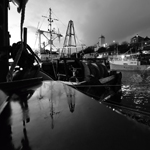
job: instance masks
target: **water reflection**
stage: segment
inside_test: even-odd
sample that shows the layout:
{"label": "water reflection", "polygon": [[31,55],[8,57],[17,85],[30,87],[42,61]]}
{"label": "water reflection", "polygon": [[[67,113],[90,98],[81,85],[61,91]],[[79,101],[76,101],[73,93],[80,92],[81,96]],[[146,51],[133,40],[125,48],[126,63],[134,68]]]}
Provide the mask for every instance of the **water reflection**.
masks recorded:
{"label": "water reflection", "polygon": [[[29,110],[28,105],[28,99],[33,95],[34,91],[30,90],[29,91],[25,91],[17,95],[15,94],[11,96],[7,105],[4,110],[0,116],[0,141],[1,141],[0,145],[0,149],[9,150],[31,150],[30,145],[29,147],[29,142],[27,134],[26,125],[30,120]],[[13,113],[11,107],[11,103],[13,103],[14,102],[19,104],[21,109],[22,109],[22,113],[23,129],[23,134],[22,138],[20,142],[20,146],[18,146],[16,147],[13,143],[12,132],[13,134],[12,127],[12,123],[14,120],[14,118],[12,116]]]}
{"label": "water reflection", "polygon": [[54,85],[52,81],[50,85],[49,83],[49,90],[51,91],[50,94],[49,99],[50,107],[50,111],[51,123],[51,127],[53,130],[54,126],[54,116],[59,114],[60,112],[61,111],[56,111],[54,105],[55,104],[56,104],[54,93]]}
{"label": "water reflection", "polygon": [[11,109],[10,104],[9,102],[0,116],[0,144],[1,142],[0,147],[1,150],[10,149],[14,150],[15,149],[12,141],[12,136],[11,121],[11,117],[10,119],[11,113]]}
{"label": "water reflection", "polygon": [[[3,119],[0,118],[0,141],[2,141],[2,144],[0,144],[0,150],[7,149],[17,150],[19,149],[30,150],[39,146],[49,149],[50,145],[54,149],[53,147],[57,147],[59,140],[59,142],[62,147],[58,146],[60,150],[64,145],[69,147],[65,148],[68,149],[73,145],[74,146],[85,148],[85,145],[87,150],[91,144],[91,148],[100,141],[108,137],[110,133],[111,138],[118,135],[114,129],[115,127],[117,130],[116,123],[116,121],[120,128],[125,126],[125,131],[127,122],[118,115],[109,110],[104,106],[106,106],[114,111],[131,119],[141,123],[145,125],[150,126],[150,112],[144,109],[149,105],[144,99],[142,103],[142,95],[138,98],[136,92],[133,92],[130,86],[123,86],[121,91],[114,95],[108,98],[99,99],[103,105],[100,105],[92,99],[64,84],[57,82],[43,82],[42,86],[34,92],[35,91],[30,91],[22,93],[19,93],[19,95],[13,95],[12,100],[13,100],[12,105],[14,102],[20,106],[19,109],[15,107],[6,107],[9,108],[5,113]],[[22,120],[25,121],[25,126],[22,125]],[[109,128],[109,134],[108,132],[108,128],[112,122],[111,128]],[[123,134],[120,129],[121,133],[116,139]],[[104,135],[108,133],[108,135],[104,138]],[[139,108],[135,107],[139,105]],[[17,114],[19,116],[19,122]],[[122,120],[120,121],[118,120],[118,118]],[[114,119],[117,119],[114,123]],[[120,123],[122,121],[121,126],[120,127]],[[129,130],[131,125],[129,124]],[[87,142],[90,144],[87,146]],[[145,92],[140,92],[143,94]],[[16,118],[12,117],[16,116]],[[14,122],[14,126],[12,122]]]}
{"label": "water reflection", "polygon": [[25,127],[23,130],[23,134],[24,136],[21,141],[21,143],[22,145],[21,144],[20,150],[31,150],[31,149],[28,138],[27,133],[27,131]]}
{"label": "water reflection", "polygon": [[29,90],[15,94],[12,95],[11,98],[12,101],[16,101],[20,104],[22,112],[22,117],[23,125],[25,128],[26,123],[30,122],[30,117],[29,112],[28,101],[34,93],[34,90]]}
{"label": "water reflection", "polygon": [[46,119],[50,117],[51,119],[51,128],[54,129],[54,121],[58,115],[59,115],[61,111],[56,109],[59,107],[60,99],[63,94],[62,89],[61,91],[61,87],[56,87],[56,82],[54,81],[51,81],[47,82],[43,82],[43,85],[39,88],[37,93],[37,97],[39,104],[40,109],[43,114],[44,114],[44,118]]}
{"label": "water reflection", "polygon": [[64,84],[64,88],[67,98],[67,100],[70,111],[71,112],[73,113],[75,109],[75,101],[76,97],[75,99],[76,92],[75,94],[76,91],[72,88]]}
{"label": "water reflection", "polygon": [[41,106],[40,107],[42,106],[43,108],[42,99],[43,101],[45,97],[47,97],[49,101],[50,109],[50,115],[53,116],[54,114],[58,114],[58,112],[54,112],[54,104],[57,108],[59,104],[61,100],[60,100],[64,95],[65,93],[67,103],[69,107],[70,112],[74,112],[75,106],[75,102],[76,96],[75,98],[76,92],[72,87],[71,87],[67,85],[60,83],[60,87],[58,86],[58,82],[56,87],[56,82],[53,81],[48,83],[43,83],[43,85],[37,90],[40,92],[37,92],[37,97],[39,101]]}

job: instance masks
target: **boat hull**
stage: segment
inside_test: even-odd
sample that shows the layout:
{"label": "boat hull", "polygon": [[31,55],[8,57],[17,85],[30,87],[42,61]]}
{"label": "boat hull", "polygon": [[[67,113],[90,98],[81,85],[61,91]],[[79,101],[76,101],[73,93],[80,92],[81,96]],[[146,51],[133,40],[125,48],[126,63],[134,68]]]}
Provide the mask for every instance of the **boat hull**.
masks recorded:
{"label": "boat hull", "polygon": [[112,70],[111,74],[113,74],[109,76],[101,79],[97,79],[97,78],[91,76],[89,80],[90,81],[84,81],[79,83],[63,82],[64,83],[70,86],[87,95],[96,99],[98,99],[103,95],[105,94],[103,93],[116,93],[121,90],[121,85],[122,73],[118,72],[120,73],[114,71],[114,73]]}

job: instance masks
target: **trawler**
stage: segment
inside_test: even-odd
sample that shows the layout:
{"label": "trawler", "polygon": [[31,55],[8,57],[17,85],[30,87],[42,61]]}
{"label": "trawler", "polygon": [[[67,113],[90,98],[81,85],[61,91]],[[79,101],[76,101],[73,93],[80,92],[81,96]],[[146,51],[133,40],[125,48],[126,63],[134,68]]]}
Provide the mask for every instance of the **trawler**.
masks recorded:
{"label": "trawler", "polygon": [[[48,80],[52,81],[53,80],[60,81],[77,89],[85,93],[90,93],[91,90],[94,86],[94,91],[100,94],[100,95],[107,91],[108,92],[112,91],[115,92],[121,89],[121,77],[122,77],[120,72],[114,72],[116,71],[108,72],[105,66],[99,63],[94,60],[86,60],[78,58],[66,57],[58,58],[54,66],[53,64],[53,60],[44,62],[36,55],[32,49],[27,43],[27,28],[23,28],[24,17],[25,13],[25,6],[27,1],[22,1],[24,2],[14,0],[13,2],[17,3],[19,12],[21,12],[21,25],[20,29],[21,35],[21,41],[14,43],[10,46],[9,42],[8,30],[7,25],[8,27],[7,19],[8,18],[7,13],[3,14],[6,18],[3,24],[2,32],[6,34],[1,34],[1,41],[4,41],[1,44],[2,49],[0,52],[2,54],[0,58],[1,64],[1,69],[4,73],[0,75],[1,84],[0,82],[0,88],[6,95],[5,97],[9,96],[15,93],[19,95],[23,92],[26,97],[29,89],[35,90],[39,86],[41,85],[43,80]],[[73,27],[73,21],[71,20],[68,25],[67,35],[72,35],[68,33],[71,32],[71,27]],[[8,6],[9,1],[3,1],[5,6],[4,8],[4,12],[7,12]],[[4,98],[0,103],[2,106],[2,111],[5,105],[4,103],[9,100]],[[14,61],[10,64],[9,63],[9,57]],[[70,85],[70,83],[75,83],[75,85]],[[50,35],[52,32],[50,29]],[[51,56],[51,50],[50,53]],[[69,51],[70,53],[70,48]]]}
{"label": "trawler", "polygon": [[[41,48],[41,43],[39,43],[40,47],[39,47],[42,60],[41,67],[42,65],[42,70],[47,74],[54,80],[58,80],[77,88],[84,92],[91,87],[96,84],[97,86],[96,91],[100,91],[100,89],[105,89],[107,85],[111,85],[110,87],[114,89],[116,88],[115,85],[120,86],[117,85],[121,85],[121,73],[119,72],[112,71],[108,71],[107,66],[102,63],[104,59],[94,58],[87,58],[79,56],[77,46],[75,30],[74,23],[72,20],[69,21],[64,40],[63,48],[62,49],[59,53],[59,57],[53,57],[53,53],[52,49],[57,46],[54,46],[54,41],[57,37],[60,41],[61,34],[57,33],[52,30],[52,23],[54,22],[52,18],[52,11],[50,7],[49,12],[49,17],[48,19],[50,26],[49,30],[45,32],[50,35],[50,39],[46,38],[48,41],[43,46],[43,48]],[[44,31],[38,30],[39,36],[39,41],[41,41],[41,35],[44,33]],[[45,55],[46,51],[44,49],[47,45],[50,45],[50,49]],[[73,54],[72,52],[73,48],[75,52]]]}
{"label": "trawler", "polygon": [[150,65],[150,56],[149,54],[145,54],[141,53],[137,52],[139,53],[124,54],[111,56],[109,58],[110,68],[111,70],[126,71],[145,71]]}

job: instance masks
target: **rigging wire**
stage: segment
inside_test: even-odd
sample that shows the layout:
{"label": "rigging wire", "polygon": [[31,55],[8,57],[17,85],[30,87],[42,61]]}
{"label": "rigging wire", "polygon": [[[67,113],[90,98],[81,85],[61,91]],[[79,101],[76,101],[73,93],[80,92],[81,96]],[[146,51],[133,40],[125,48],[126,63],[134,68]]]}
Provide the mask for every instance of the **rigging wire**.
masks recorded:
{"label": "rigging wire", "polygon": [[[38,38],[38,34],[36,30],[36,37],[34,45],[34,50],[35,48],[35,46]],[[38,31],[39,23],[41,22],[38,22],[37,29]]]}
{"label": "rigging wire", "polygon": [[55,15],[59,22],[60,21],[67,29],[67,27],[59,18],[58,16],[57,18],[57,16],[53,11],[52,9],[52,13]]}
{"label": "rigging wire", "polygon": [[[53,11],[52,9],[52,11],[53,15],[57,18],[53,20],[59,21],[66,29],[67,27],[58,17]],[[58,34],[61,34],[57,24],[55,21],[55,24],[58,30],[58,32],[57,30]],[[60,37],[59,39],[59,45],[60,43]]]}
{"label": "rigging wire", "polygon": [[80,39],[79,41],[78,35],[77,37],[77,33],[75,36],[79,44],[79,46],[80,44],[82,48],[83,43],[82,43]]}
{"label": "rigging wire", "polygon": [[46,16],[48,16],[49,10],[47,10],[46,15],[41,17],[43,17],[42,22],[39,28],[40,30],[45,20],[45,17]]}
{"label": "rigging wire", "polygon": [[[41,17],[43,18],[41,24],[39,23],[41,22],[38,22],[36,34],[35,45],[34,43],[34,48],[35,50],[35,46],[38,38],[38,30],[40,30],[45,20],[45,17]],[[49,11],[47,9],[46,16],[47,16]]]}

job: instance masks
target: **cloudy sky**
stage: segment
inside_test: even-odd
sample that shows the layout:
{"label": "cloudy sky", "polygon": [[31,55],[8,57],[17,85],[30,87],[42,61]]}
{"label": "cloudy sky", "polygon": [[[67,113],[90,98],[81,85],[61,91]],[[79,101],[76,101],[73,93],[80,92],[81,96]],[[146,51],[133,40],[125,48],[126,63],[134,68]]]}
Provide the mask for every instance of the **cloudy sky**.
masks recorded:
{"label": "cloudy sky", "polygon": [[[65,36],[69,20],[73,20],[75,29],[75,33],[77,37],[77,43],[85,44],[88,46],[96,44],[98,42],[98,38],[102,35],[104,35],[108,44],[112,43],[114,39],[116,42],[121,42],[129,39],[133,36],[137,34],[144,36],[150,36],[150,0],[29,0],[26,6],[26,10],[24,26],[28,28],[28,43],[32,48],[38,43],[36,35],[37,26],[43,30],[48,30],[48,23],[46,19],[41,16],[48,16],[48,11],[50,7],[52,10],[52,17],[60,21],[54,21],[53,26],[58,32],[58,27],[61,34]],[[17,13],[17,8],[14,4],[10,4],[9,17],[9,31],[11,35],[11,43],[16,42],[20,40],[20,17],[21,15]],[[62,44],[64,39],[62,38]]]}

